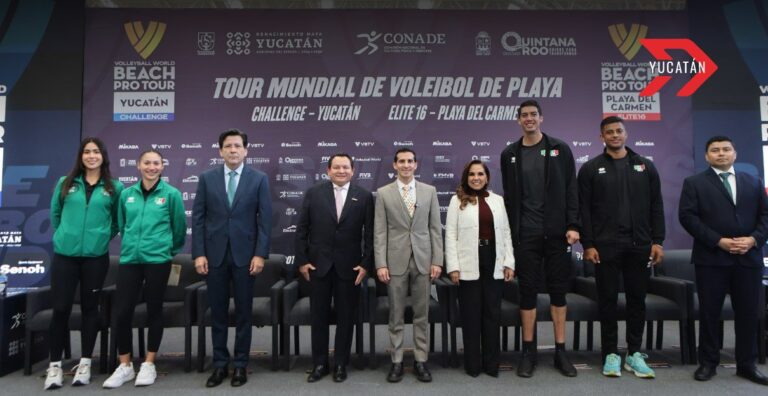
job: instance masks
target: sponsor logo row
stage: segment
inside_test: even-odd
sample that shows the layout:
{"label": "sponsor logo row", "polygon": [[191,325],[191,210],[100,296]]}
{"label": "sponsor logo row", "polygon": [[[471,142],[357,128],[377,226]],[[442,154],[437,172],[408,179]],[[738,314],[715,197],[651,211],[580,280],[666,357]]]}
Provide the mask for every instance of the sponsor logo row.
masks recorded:
{"label": "sponsor logo row", "polygon": [[[224,32],[202,31],[197,33],[197,56],[215,56],[218,51],[229,56],[304,54],[322,54],[325,44],[323,32],[262,32],[232,31]],[[488,56],[492,54],[495,46],[500,46],[502,55],[519,56],[577,56],[577,46],[575,38],[571,36],[547,36],[529,35],[515,31],[506,31],[494,38],[487,31],[481,31],[475,35],[475,55],[480,56]],[[357,44],[353,51],[354,55],[367,56],[379,53],[420,54],[428,54],[442,47],[454,45],[447,33],[414,31],[380,31],[373,29],[355,34]]]}

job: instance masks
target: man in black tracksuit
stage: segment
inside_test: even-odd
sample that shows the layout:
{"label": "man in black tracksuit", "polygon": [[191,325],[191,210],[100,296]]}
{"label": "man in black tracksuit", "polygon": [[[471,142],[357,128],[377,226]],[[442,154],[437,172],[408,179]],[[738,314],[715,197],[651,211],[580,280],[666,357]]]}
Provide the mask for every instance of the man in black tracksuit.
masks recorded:
{"label": "man in black tracksuit", "polygon": [[619,287],[619,273],[623,274],[627,316],[626,342],[629,346],[624,368],[640,377],[653,378],[655,374],[644,362],[645,355],[640,353],[645,317],[645,297],[651,266],[660,263],[663,257],[662,245],[665,235],[664,215],[659,176],[651,160],[637,154],[625,146],[627,135],[622,118],[611,116],[601,122],[601,137],[605,145],[604,153],[590,160],[581,167],[578,176],[582,228],[581,241],[584,251],[584,260],[595,263],[601,326],[601,343],[604,362],[603,374],[612,377],[621,376],[621,360],[617,353],[617,323],[616,310]]}
{"label": "man in black tracksuit", "polygon": [[571,276],[570,245],[579,241],[578,204],[578,192],[574,160],[569,147],[562,141],[541,132],[543,118],[540,105],[536,101],[530,100],[521,104],[518,110],[518,120],[523,132],[523,137],[506,148],[501,155],[501,169],[505,203],[511,229],[521,297],[520,307],[523,332],[523,351],[516,373],[522,377],[531,377],[537,362],[534,332],[538,291],[547,291],[550,297],[550,311],[553,321],[556,345],[555,366],[565,376],[573,377],[578,374],[565,353],[565,328],[566,306],[565,294],[568,290]]}

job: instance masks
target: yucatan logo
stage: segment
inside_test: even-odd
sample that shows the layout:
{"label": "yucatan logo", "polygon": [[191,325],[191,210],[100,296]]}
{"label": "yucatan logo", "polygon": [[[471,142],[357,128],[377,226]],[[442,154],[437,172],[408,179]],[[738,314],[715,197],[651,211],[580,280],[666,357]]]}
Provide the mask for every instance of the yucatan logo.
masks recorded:
{"label": "yucatan logo", "polygon": [[609,33],[612,40],[618,49],[627,60],[630,61],[634,58],[642,47],[640,40],[645,39],[649,26],[633,23],[628,32],[624,24],[615,24],[608,27]]}
{"label": "yucatan logo", "polygon": [[[690,96],[718,69],[717,65],[692,41],[688,39],[642,39],[641,44],[658,60],[649,62],[652,74],[657,74],[640,93],[640,96],[651,96],[657,92],[676,75],[694,75],[677,93],[677,96]],[[683,50],[691,56],[693,60],[675,61],[666,50]]]}
{"label": "yucatan logo", "polygon": [[124,27],[126,34],[134,49],[143,59],[147,59],[155,50],[162,40],[166,29],[166,24],[155,21],[149,21],[146,31],[141,21],[134,21],[125,23]]}

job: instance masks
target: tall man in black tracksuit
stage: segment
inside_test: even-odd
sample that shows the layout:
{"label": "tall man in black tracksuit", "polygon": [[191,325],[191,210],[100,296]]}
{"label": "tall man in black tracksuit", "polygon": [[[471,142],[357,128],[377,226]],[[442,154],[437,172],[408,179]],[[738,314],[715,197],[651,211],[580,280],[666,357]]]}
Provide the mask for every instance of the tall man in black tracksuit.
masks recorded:
{"label": "tall man in black tracksuit", "polygon": [[537,295],[544,285],[550,297],[550,311],[553,321],[556,345],[555,366],[564,376],[575,377],[577,373],[565,351],[566,293],[569,287],[571,271],[570,246],[579,240],[578,206],[578,190],[573,156],[567,144],[560,140],[542,133],[541,126],[543,119],[541,108],[536,101],[530,100],[521,104],[518,110],[518,122],[522,129],[523,137],[508,146],[501,154],[501,169],[505,203],[511,229],[521,296],[520,310],[523,327],[523,351],[517,370],[518,376],[532,377],[537,362],[534,329],[536,322]]}
{"label": "tall man in black tracksuit", "polygon": [[662,245],[665,235],[664,213],[659,176],[652,162],[626,147],[627,132],[622,119],[611,115],[600,123],[601,138],[605,145],[604,153],[590,160],[581,167],[578,176],[580,205],[582,225],[581,243],[584,248],[584,260],[592,262],[595,266],[601,324],[601,344],[604,361],[603,374],[610,377],[621,376],[621,361],[617,349],[617,301],[619,289],[619,273],[623,274],[627,316],[626,340],[628,349],[623,368],[642,378],[654,378],[656,373],[645,364],[645,355],[640,353],[645,317],[645,299],[651,265],[659,264],[663,257]]}

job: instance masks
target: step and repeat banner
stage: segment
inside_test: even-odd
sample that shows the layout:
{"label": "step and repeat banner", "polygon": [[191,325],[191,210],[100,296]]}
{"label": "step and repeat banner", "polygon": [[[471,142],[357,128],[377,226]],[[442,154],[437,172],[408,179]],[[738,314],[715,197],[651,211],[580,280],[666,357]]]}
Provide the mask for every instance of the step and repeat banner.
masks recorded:
{"label": "step and repeat banner", "polygon": [[651,98],[637,95],[654,76],[649,53],[638,44],[641,38],[687,38],[687,14],[678,12],[520,12],[380,10],[374,11],[175,10],[89,9],[86,15],[83,136],[98,136],[107,142],[115,173],[127,186],[138,181],[137,158],[144,149],[158,148],[166,158],[165,178],[182,192],[189,218],[200,172],[223,163],[216,144],[219,133],[232,127],[249,133],[247,165],[264,171],[270,178],[273,206],[272,250],[292,257],[297,215],[305,189],[324,179],[329,155],[346,151],[355,158],[355,182],[372,191],[394,180],[393,155],[398,148],[409,147],[417,152],[419,180],[437,186],[442,211],[446,210],[465,163],[475,158],[489,163],[492,189],[500,193],[499,156],[506,145],[522,136],[515,117],[518,103],[533,98],[543,106],[543,131],[570,144],[578,166],[602,152],[598,124],[604,116],[616,114],[626,118],[630,148],[653,159],[661,173],[670,248],[687,248],[689,239],[677,222],[677,202],[683,179],[693,172],[690,143],[693,139],[690,99],[674,96],[685,81],[673,81]]}

